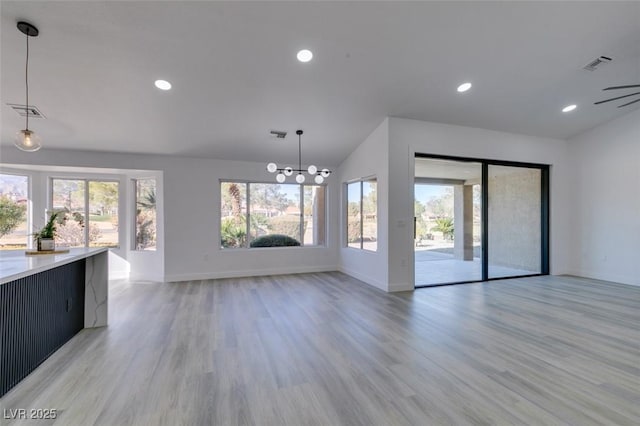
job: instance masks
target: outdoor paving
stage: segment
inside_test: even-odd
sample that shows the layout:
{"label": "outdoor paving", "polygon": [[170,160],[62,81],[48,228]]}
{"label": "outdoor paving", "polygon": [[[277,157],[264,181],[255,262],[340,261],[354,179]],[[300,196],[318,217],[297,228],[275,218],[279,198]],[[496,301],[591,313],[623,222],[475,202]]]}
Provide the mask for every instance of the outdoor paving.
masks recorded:
{"label": "outdoor paving", "polygon": [[[415,250],[415,285],[420,286],[442,284],[447,283],[467,281],[478,281],[482,279],[481,259],[477,257],[472,261],[466,261],[455,259],[452,254],[431,250]],[[531,274],[537,272],[499,266],[489,264],[489,277],[495,278],[500,277],[517,276]]]}

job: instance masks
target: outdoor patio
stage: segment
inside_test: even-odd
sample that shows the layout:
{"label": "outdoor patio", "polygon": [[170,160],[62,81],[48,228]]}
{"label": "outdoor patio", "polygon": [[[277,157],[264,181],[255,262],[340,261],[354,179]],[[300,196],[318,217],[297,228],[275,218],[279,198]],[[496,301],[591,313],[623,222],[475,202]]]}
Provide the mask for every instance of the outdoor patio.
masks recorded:
{"label": "outdoor patio", "polygon": [[[417,248],[415,252],[415,286],[424,286],[467,281],[478,281],[482,279],[482,269],[480,253],[471,261],[467,261],[455,259],[453,253],[447,253],[448,247],[441,247],[437,248]],[[537,272],[499,266],[489,264],[489,276],[493,278],[499,277],[518,276],[532,274]]]}

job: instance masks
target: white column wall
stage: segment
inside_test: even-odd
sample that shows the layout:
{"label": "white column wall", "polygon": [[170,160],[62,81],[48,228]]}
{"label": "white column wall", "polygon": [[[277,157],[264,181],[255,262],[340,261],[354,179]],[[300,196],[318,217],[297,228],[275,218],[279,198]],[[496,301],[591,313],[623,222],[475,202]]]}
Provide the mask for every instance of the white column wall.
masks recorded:
{"label": "white column wall", "polygon": [[[367,139],[348,156],[339,167],[337,175],[341,188],[339,215],[340,219],[340,237],[339,246],[340,260],[339,266],[341,271],[388,292],[388,221],[387,217],[388,203],[388,175],[389,171],[388,162],[388,122],[386,118],[371,134]],[[348,182],[371,176],[375,176],[377,180],[377,214],[378,222],[377,251],[373,252],[346,247],[346,196],[344,184]]]}
{"label": "white column wall", "polygon": [[636,285],[640,284],[640,109],[600,126],[568,141],[569,153],[574,173],[572,183],[574,200],[570,224],[574,238],[571,254],[571,273],[575,275]]}

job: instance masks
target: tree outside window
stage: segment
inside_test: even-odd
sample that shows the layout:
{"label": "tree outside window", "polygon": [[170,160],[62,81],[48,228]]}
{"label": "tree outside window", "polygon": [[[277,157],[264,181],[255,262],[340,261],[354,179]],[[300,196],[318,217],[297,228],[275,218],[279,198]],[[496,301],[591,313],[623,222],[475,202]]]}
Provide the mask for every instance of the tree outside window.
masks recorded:
{"label": "tree outside window", "polygon": [[359,181],[346,184],[347,200],[347,212],[346,210],[347,233],[346,238],[348,247],[373,251],[377,251],[377,182],[375,178]]}
{"label": "tree outside window", "polygon": [[24,176],[7,174],[0,174],[0,250],[23,249],[27,249],[30,231],[28,228],[28,207],[29,203],[28,184],[28,177]]}
{"label": "tree outside window", "polygon": [[326,240],[325,187],[316,185],[228,182],[221,182],[221,245],[222,249],[235,248],[292,246],[309,245],[324,245]]}

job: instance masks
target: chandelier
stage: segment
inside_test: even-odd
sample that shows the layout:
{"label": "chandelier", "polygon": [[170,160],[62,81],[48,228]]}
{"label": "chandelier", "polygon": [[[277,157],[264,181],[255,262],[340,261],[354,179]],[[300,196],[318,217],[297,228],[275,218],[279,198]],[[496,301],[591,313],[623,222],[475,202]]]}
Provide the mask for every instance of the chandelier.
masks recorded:
{"label": "chandelier", "polygon": [[303,130],[297,130],[296,133],[298,136],[298,148],[299,154],[298,158],[299,160],[297,170],[289,166],[285,167],[278,167],[277,164],[272,162],[267,165],[267,171],[271,173],[278,173],[275,180],[279,183],[284,183],[287,177],[292,176],[295,172],[297,173],[295,179],[297,183],[301,184],[305,182],[306,178],[304,173],[307,173],[314,178],[314,182],[321,185],[324,181],[332,172],[328,169],[324,168],[320,170],[314,165],[310,165],[306,170],[302,169],[301,158],[301,135],[303,134]]}

